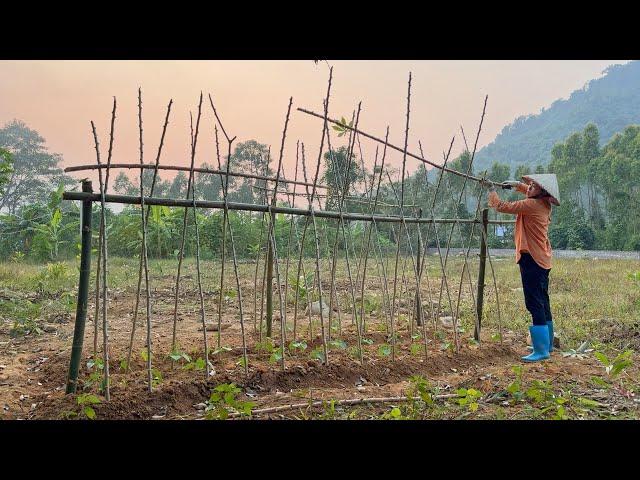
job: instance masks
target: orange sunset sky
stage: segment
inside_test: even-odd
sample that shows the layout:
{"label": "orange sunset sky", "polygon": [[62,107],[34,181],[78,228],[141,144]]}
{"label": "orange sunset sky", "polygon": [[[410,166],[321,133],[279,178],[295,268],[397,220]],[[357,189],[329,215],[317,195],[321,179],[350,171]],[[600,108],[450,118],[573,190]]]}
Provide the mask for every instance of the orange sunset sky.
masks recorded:
{"label": "orange sunset sky", "polygon": [[[118,102],[113,162],[138,162],[137,88],[142,86],[145,162],[152,162],[155,158],[167,104],[172,97],[174,103],[161,164],[189,164],[189,111],[196,112],[199,93],[211,93],[227,130],[238,142],[253,139],[271,146],[273,156],[277,159],[289,96],[294,99],[284,156],[285,176],[293,178],[296,139],[305,142],[308,161],[316,165],[322,122],[295,110],[301,106],[321,113],[329,71],[327,63],[308,60],[292,61],[48,61],[0,61],[0,126],[15,118],[23,121],[45,138],[50,151],[62,154],[65,166],[96,162],[89,121],[96,122],[105,159],[113,95]],[[453,135],[457,136],[453,154],[460,153],[463,144],[458,127],[463,126],[469,143],[475,136],[485,95],[490,96],[479,148],[491,142],[504,126],[519,116],[535,113],[600,75],[608,65],[626,61],[480,61],[328,61],[334,68],[330,117],[350,116],[357,103],[362,100],[360,129],[383,138],[386,126],[390,125],[390,142],[402,147],[404,140],[408,73],[413,74],[409,150],[418,153],[418,140],[422,142],[427,158],[439,163]],[[196,164],[214,163],[213,114],[207,100],[204,104]],[[365,163],[372,166],[376,143],[363,139]],[[401,154],[393,154],[387,161],[397,166],[401,165]],[[417,160],[408,158],[407,168],[411,173],[419,165]],[[346,144],[346,136],[339,140],[333,135],[332,145]],[[74,173],[76,179],[93,175]],[[174,174],[166,172],[163,178],[171,178]]]}

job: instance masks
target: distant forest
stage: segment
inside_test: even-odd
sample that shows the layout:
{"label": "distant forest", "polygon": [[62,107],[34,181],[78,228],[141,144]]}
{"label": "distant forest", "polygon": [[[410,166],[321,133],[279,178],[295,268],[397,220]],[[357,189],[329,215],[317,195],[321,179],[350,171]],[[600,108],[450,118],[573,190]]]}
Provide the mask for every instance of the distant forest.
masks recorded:
{"label": "distant forest", "polygon": [[521,116],[505,127],[492,143],[480,150],[477,154],[475,164],[478,170],[489,168],[495,162],[507,164],[513,169],[523,164],[534,170],[539,165],[547,166],[552,159],[552,148],[556,143],[561,142],[575,132],[582,131],[590,122],[596,126],[600,134],[600,142],[607,142],[618,132],[623,131],[628,125],[640,124],[640,61],[633,61],[623,65],[614,65],[605,70],[603,77],[590,81],[583,89],[574,91],[567,100],[557,100],[550,107],[535,115]]}
{"label": "distant forest", "polygon": [[[496,181],[518,178],[527,173],[556,173],[559,181],[561,206],[554,207],[549,235],[553,248],[588,249],[640,250],[640,125],[626,126],[601,147],[601,135],[596,125],[589,124],[550,147],[548,165],[534,167],[493,162],[486,176]],[[63,157],[48,151],[43,138],[21,121],[12,121],[0,129],[0,258],[10,258],[15,261],[55,261],[76,257],[80,248],[78,202],[64,202],[61,197],[64,189],[78,189],[78,182],[64,174],[59,165]],[[406,179],[404,189],[404,215],[419,215],[440,218],[474,218],[479,200],[481,209],[486,206],[486,190],[458,176],[447,173],[440,178],[440,169],[428,171],[422,166]],[[317,200],[316,209],[337,210],[346,179],[348,196],[343,205],[344,211],[371,213],[368,198],[377,182],[379,169],[367,170],[362,158],[341,147],[324,153],[321,183],[327,187]],[[183,209],[153,205],[148,222],[149,256],[153,258],[177,257],[179,251],[183,221]],[[107,206],[108,251],[115,256],[136,256],[141,249],[141,214],[139,206],[127,206],[117,214]],[[261,234],[263,223],[262,214],[236,211],[230,213],[238,257],[254,258],[259,250],[264,250],[266,237]],[[230,159],[232,170],[275,176],[267,145],[250,140],[236,145]],[[200,209],[198,213],[202,257],[219,258],[222,247],[222,211]],[[376,212],[391,215],[399,215],[400,171],[385,167]],[[293,223],[284,214],[277,214],[275,231],[279,254],[286,256],[289,245],[296,250],[306,217],[297,217]],[[229,201],[263,203],[265,199],[265,181],[236,178],[229,182]],[[405,236],[400,236],[399,226],[391,223],[377,223],[373,238],[380,251],[395,252],[396,241],[400,241],[404,252],[409,253]],[[183,198],[187,195],[188,174],[180,173],[170,181],[161,178],[156,184],[153,196]],[[220,177],[196,173],[194,180],[196,199],[221,200]],[[139,185],[121,172],[113,172],[109,192],[139,196]],[[334,243],[337,221],[319,218],[317,222],[321,248],[326,249]],[[361,245],[368,226],[362,222],[347,222],[348,249]],[[489,246],[512,248],[512,228],[507,227],[501,235],[489,229]],[[461,224],[452,231],[452,246],[467,246],[471,225]],[[195,252],[195,232],[193,217],[188,215],[185,256]],[[472,155],[465,152],[448,163],[450,168],[467,172]],[[292,200],[293,185],[280,185],[288,195],[281,195],[278,204],[288,206]],[[295,206],[308,208],[305,187],[298,187]],[[100,205],[94,204],[93,224],[95,242],[100,218]],[[306,255],[314,256],[315,240],[308,236],[303,247]],[[145,170],[143,181],[147,193],[153,181],[151,170]],[[522,197],[514,191],[500,191],[502,198],[512,200]],[[444,243],[448,226],[440,225],[440,241]],[[307,164],[299,178],[311,175],[311,165]],[[427,240],[429,246],[436,247],[432,231]],[[229,159],[222,158],[220,167],[225,168]],[[343,239],[339,238],[337,247],[344,249]],[[474,165],[472,170],[480,176],[480,168]],[[437,183],[441,184],[434,202]]]}

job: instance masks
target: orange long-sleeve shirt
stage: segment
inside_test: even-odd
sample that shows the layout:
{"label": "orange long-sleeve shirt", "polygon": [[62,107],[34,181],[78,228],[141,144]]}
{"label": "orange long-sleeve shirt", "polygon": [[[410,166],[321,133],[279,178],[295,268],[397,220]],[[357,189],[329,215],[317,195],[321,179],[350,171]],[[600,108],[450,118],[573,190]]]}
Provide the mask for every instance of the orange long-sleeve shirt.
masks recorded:
{"label": "orange long-sleeve shirt", "polygon": [[[489,193],[488,202],[489,206],[502,213],[517,214],[514,237],[516,249],[516,263],[519,262],[522,253],[528,252],[540,267],[547,269],[551,268],[552,251],[548,235],[548,227],[550,223],[551,206],[547,200],[535,198],[527,198],[523,200],[511,202],[501,201],[495,191]],[[526,194],[527,187],[521,183],[515,188],[520,192]]]}

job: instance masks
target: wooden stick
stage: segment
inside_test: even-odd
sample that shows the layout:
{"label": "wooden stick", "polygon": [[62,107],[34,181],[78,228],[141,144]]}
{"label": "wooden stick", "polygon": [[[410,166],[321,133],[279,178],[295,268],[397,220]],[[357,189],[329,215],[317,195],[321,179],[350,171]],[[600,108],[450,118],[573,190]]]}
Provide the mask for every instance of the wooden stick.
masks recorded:
{"label": "wooden stick", "polygon": [[[130,366],[129,362],[130,362],[137,321],[140,297],[143,268],[143,257],[142,246],[139,260],[138,283],[137,281],[136,301],[133,318],[132,326],[132,330],[125,368],[125,374],[129,371]],[[172,103],[172,99],[171,98],[167,108],[167,111],[155,163],[156,167],[158,166],[163,146]],[[150,192],[151,197],[153,194],[157,178],[158,169],[155,168]],[[145,224],[148,225],[148,221],[151,209],[151,205],[147,205]]]}
{"label": "wooden stick", "polygon": [[[103,241],[101,242],[102,250],[102,273],[103,277],[102,286],[102,292],[103,306],[102,310],[103,330],[103,363],[105,375],[104,379],[105,387],[105,397],[108,402],[110,400],[109,373],[108,329],[107,326],[107,303],[106,299],[107,293],[107,281],[106,269],[107,263],[106,259],[107,253],[107,249],[106,228],[103,228]],[[103,226],[106,226],[105,207],[104,197],[105,193],[101,171],[99,169],[99,179],[101,195],[101,222]],[[97,158],[97,162],[100,163],[99,143],[94,123],[92,120],[91,122]]]}
{"label": "wooden stick", "polygon": [[[369,224],[367,229],[366,238],[363,255],[363,269],[362,273],[360,297],[361,302],[360,309],[360,323],[364,326],[365,322],[364,299],[364,295],[368,257],[371,240],[371,236],[373,225]],[[371,213],[373,214],[377,207],[380,189],[382,174],[384,170],[386,155],[386,145],[385,145],[382,156],[380,170],[373,206],[371,208]],[[388,140],[389,130],[388,125],[387,128],[385,139]],[[373,188],[373,182],[372,184],[372,190]]]}
{"label": "wooden stick", "polygon": [[[232,257],[236,282],[236,288],[238,297],[239,311],[243,349],[243,363],[245,375],[248,375],[248,360],[247,353],[246,336],[244,324],[244,315],[241,285],[240,284],[237,258],[232,228],[228,212],[228,194],[229,176],[231,157],[231,152],[232,144],[236,137],[230,139],[226,134],[212,100],[211,95],[209,95],[210,102],[216,118],[228,142],[228,161],[227,159],[225,182],[220,175],[221,183],[224,187],[223,190],[225,209],[226,224],[227,224],[229,231],[230,242],[232,250]],[[217,128],[215,129],[216,149],[219,166],[220,162],[219,146]],[[220,344],[220,333],[221,329],[220,324],[220,315],[219,317],[219,325],[218,338]],[[219,290],[222,290],[222,282]],[[224,255],[223,257],[223,265],[224,263]]]}
{"label": "wooden stick", "polygon": [[[196,268],[200,305],[200,313],[203,331],[203,335],[205,358],[205,379],[208,379],[210,375],[209,354],[204,304],[204,300],[201,280],[200,259],[200,247],[199,230],[195,200],[196,192],[196,186],[194,180],[192,191],[194,224],[196,237]],[[195,155],[199,130],[199,126],[201,115],[201,109],[203,96],[201,91],[199,102],[195,134],[192,134],[191,151],[191,167],[193,168],[195,160]]]}
{"label": "wooden stick", "polygon": [[[98,323],[99,309],[100,276],[102,249],[102,243],[104,235],[104,225],[102,216],[101,215],[99,231],[99,241],[96,274],[95,304],[94,325],[94,348],[93,357],[95,361],[97,353]],[[110,139],[108,157],[106,166],[106,175],[104,185],[105,195],[108,188],[109,178],[112,154],[113,139],[116,105],[116,99],[114,96],[114,100],[111,119]],[[97,166],[102,166],[99,162]],[[98,178],[102,178],[100,174]]]}
{"label": "wooden stick", "polygon": [[[393,397],[376,397],[353,399],[338,400],[334,401],[334,405],[351,405],[384,403],[403,402],[415,400],[417,397],[399,396]],[[328,403],[326,400],[317,401],[302,403],[285,405],[254,410],[252,412],[252,416],[274,413],[302,408],[307,408],[323,406]],[[462,397],[457,394],[442,394],[440,395],[433,395],[431,399],[438,400]],[[236,418],[242,416],[242,413],[234,413],[229,414],[229,418]]]}
{"label": "wooden stick", "polygon": [[[331,280],[330,284],[335,287],[335,274],[337,255],[337,247],[339,235],[341,229],[345,247],[346,263],[352,301],[352,311],[353,324],[355,322],[358,341],[358,349],[360,362],[363,363],[362,342],[360,324],[357,319],[354,285],[352,278],[349,259],[347,237],[346,239],[343,210],[344,199],[349,189],[351,166],[355,141],[355,136],[354,134],[347,153],[347,166],[343,181],[342,190],[338,202],[338,211],[340,215],[339,223],[336,227],[336,235],[333,248],[333,259],[331,271]],[[361,101],[358,106],[355,122],[356,129],[358,124],[361,108]],[[330,298],[329,319],[329,333],[331,330],[332,297]],[[327,130],[327,140],[330,149],[329,134]]]}
{"label": "wooden stick", "polygon": [[322,296],[322,286],[320,270],[320,266],[318,232],[313,204],[319,173],[326,132],[328,131],[327,120],[332,80],[332,76],[333,66],[330,71],[327,93],[324,103],[324,116],[325,120],[323,126],[321,140],[311,196],[310,209],[311,218],[314,229],[314,233],[316,260],[316,273],[319,297],[319,309],[321,325],[321,332],[324,355],[324,363],[328,364],[329,360],[325,330]]}
{"label": "wooden stick", "polygon": [[[404,199],[404,183],[406,162],[408,141],[409,120],[410,112],[411,72],[409,74],[406,117],[405,142],[403,153],[402,180],[400,202],[402,216],[402,211]],[[396,298],[398,267],[400,247],[400,237],[398,237],[395,262],[393,296],[391,310],[391,332],[392,354],[392,361],[395,361],[395,345],[396,343],[394,327],[395,302]],[[403,221],[400,227],[406,226]]]}
{"label": "wooden stick", "polygon": [[[294,180],[287,179],[283,177],[278,178],[248,173],[230,171],[228,176],[251,179],[262,180],[266,182],[278,182],[288,184],[295,184]],[[119,163],[112,164],[111,168],[116,169],[155,169],[155,164],[145,164],[141,165],[137,163]],[[78,166],[66,167],[64,170],[65,173],[80,171],[92,170],[106,168],[106,166],[88,165],[80,165]],[[195,167],[193,171],[201,174],[222,175],[226,175],[226,172],[221,169],[213,169],[201,167]],[[174,165],[161,165],[157,169],[171,171],[183,171],[190,172],[190,168]],[[328,187],[319,183],[316,188],[321,189],[327,189]],[[305,185],[305,182],[298,181],[297,185]],[[311,182],[305,186],[312,187]]]}
{"label": "wooden stick", "polygon": [[[286,334],[285,330],[286,320],[286,305],[283,299],[280,279],[277,246],[275,235],[275,225],[273,221],[274,217],[271,213],[272,206],[275,205],[278,186],[278,181],[276,181],[273,194],[272,200],[269,204],[269,217],[272,221],[270,222],[269,231],[275,266],[279,297],[281,333],[281,367],[284,372],[285,368],[285,352]],[[282,161],[287,130],[293,98],[290,97],[285,123],[283,131],[276,178],[279,177],[282,166]]]}
{"label": "wooden stick", "polygon": [[[181,235],[181,244],[179,252],[178,264],[176,276],[174,304],[173,332],[172,335],[172,351],[176,351],[177,329],[177,315],[179,292],[180,281],[182,262],[184,255],[184,249],[186,237],[188,207],[185,207],[184,211]],[[186,199],[188,203],[191,192],[192,185],[195,181],[194,176],[195,168],[193,169],[189,169],[189,174],[187,186]]]}
{"label": "wooden stick", "polygon": [[[287,297],[288,293],[289,283],[289,276],[288,278],[290,260],[291,252],[291,242],[293,230],[293,227],[295,223],[294,217],[292,214],[290,217],[290,225],[287,245],[286,254],[285,279],[285,292],[284,296],[285,300],[285,311],[286,309]],[[294,178],[296,182],[298,178],[299,152],[299,139],[296,144],[296,162]],[[294,184],[293,195],[291,200],[289,200],[289,205],[295,209],[295,196],[296,184]],[[294,316],[294,325],[296,324],[296,320]],[[295,339],[295,333],[294,335],[294,341]]]}
{"label": "wooden stick", "polygon": [[[146,232],[146,226],[144,210],[144,195],[143,172],[141,168],[140,174],[141,213],[143,257],[143,264],[145,276],[146,317],[147,343],[147,369],[148,389],[150,393],[153,389],[152,360],[151,316],[150,293],[149,283],[148,262]],[[141,88],[139,88],[138,103],[139,132],[140,164],[143,164],[143,138],[142,115],[142,109]]]}

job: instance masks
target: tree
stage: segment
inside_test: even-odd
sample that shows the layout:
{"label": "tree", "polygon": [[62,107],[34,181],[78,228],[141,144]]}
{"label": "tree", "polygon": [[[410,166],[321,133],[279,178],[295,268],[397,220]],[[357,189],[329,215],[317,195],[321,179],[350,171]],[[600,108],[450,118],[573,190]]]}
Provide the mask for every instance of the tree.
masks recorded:
{"label": "tree", "polygon": [[498,162],[494,162],[491,169],[489,176],[490,179],[497,182],[502,182],[508,180],[510,177],[510,168],[508,164]]}
{"label": "tree", "polygon": [[134,195],[139,195],[139,187],[134,186],[134,185],[126,174],[122,170],[116,178],[114,182],[113,187],[114,191],[118,193],[118,194],[136,196]]}
{"label": "tree", "polygon": [[530,166],[526,165],[518,165],[515,171],[514,175],[515,179],[519,180],[523,177],[522,176],[531,174]]}
{"label": "tree", "polygon": [[4,193],[5,186],[9,183],[11,173],[13,172],[13,158],[10,152],[7,150],[0,148],[0,195]]}
{"label": "tree", "polygon": [[179,171],[174,178],[171,183],[168,189],[167,196],[173,199],[182,199],[186,198],[187,191],[188,177],[184,171]]}
{"label": "tree", "polygon": [[327,196],[325,208],[328,210],[338,210],[338,206],[339,198],[343,195],[345,188],[345,180],[347,183],[347,188],[346,195],[348,196],[353,187],[364,178],[364,174],[358,164],[355,154],[351,153],[351,161],[349,161],[349,153],[347,147],[341,147],[336,150],[329,151],[324,154],[325,164],[325,170],[322,177],[323,183],[328,187],[326,192]]}
{"label": "tree", "polygon": [[[270,176],[275,176],[276,172],[270,169],[269,163],[270,159],[269,149],[266,144],[262,144],[253,139],[248,141],[239,143],[235,148],[231,157],[230,170],[236,172],[244,172],[259,175]],[[267,184],[266,180],[260,180],[234,177],[230,177],[229,190],[229,199],[235,201],[249,203],[261,203],[265,191],[260,189],[264,189]],[[226,169],[226,165],[221,165],[222,170]],[[284,174],[280,172],[281,177]],[[282,185],[279,185],[279,190]]]}
{"label": "tree", "polygon": [[[221,200],[223,197],[221,180],[219,175],[207,173],[195,173],[195,185],[197,198],[210,201],[214,201]],[[186,175],[183,175],[179,180],[177,175],[174,181],[179,183],[176,187],[176,195],[186,195],[187,179]],[[213,169],[215,168],[204,162],[200,167],[209,169]],[[234,177],[229,177],[231,181],[230,184],[230,189],[233,184]],[[178,185],[182,189],[178,191]]]}
{"label": "tree", "polygon": [[13,120],[0,129],[0,148],[10,153],[13,160],[13,166],[3,195],[0,199],[0,210],[6,209],[13,214],[19,206],[39,202],[46,203],[50,192],[55,189],[61,183],[65,185],[74,183],[73,179],[65,175],[57,165],[62,159],[61,155],[49,153],[45,144],[45,140],[34,130],[28,128],[26,124],[18,120]]}

